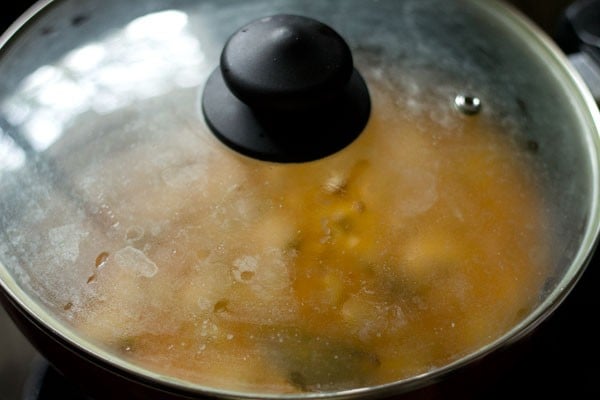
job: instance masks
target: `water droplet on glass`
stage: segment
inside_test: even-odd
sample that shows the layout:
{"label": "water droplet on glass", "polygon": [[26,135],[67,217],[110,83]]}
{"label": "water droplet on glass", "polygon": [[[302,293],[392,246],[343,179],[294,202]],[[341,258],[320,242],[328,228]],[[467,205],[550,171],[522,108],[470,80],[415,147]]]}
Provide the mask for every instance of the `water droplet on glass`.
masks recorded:
{"label": "water droplet on glass", "polygon": [[96,268],[100,268],[104,266],[109,256],[109,253],[107,252],[101,252],[97,257],[95,261],[95,264]]}

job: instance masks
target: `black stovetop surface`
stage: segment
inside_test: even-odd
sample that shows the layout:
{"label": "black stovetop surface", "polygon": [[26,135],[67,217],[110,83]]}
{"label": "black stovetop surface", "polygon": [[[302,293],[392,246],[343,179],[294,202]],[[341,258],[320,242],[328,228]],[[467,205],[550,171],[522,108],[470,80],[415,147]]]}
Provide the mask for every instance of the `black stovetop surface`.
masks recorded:
{"label": "black stovetop surface", "polygon": [[[497,382],[485,389],[481,399],[496,399],[519,398],[526,396],[538,398],[600,399],[600,332],[597,327],[600,316],[600,298],[597,294],[600,289],[600,252],[593,258],[582,279],[567,299],[549,319],[543,323],[533,336],[527,339],[522,349],[522,357],[505,373],[497,378]],[[41,400],[45,399],[84,400],[85,396],[73,388],[67,380],[51,369],[16,329],[3,310],[0,308],[0,400]],[[0,3],[0,31],[2,31],[31,4],[32,0],[21,0]],[[542,7],[547,7],[551,1],[539,2]]]}

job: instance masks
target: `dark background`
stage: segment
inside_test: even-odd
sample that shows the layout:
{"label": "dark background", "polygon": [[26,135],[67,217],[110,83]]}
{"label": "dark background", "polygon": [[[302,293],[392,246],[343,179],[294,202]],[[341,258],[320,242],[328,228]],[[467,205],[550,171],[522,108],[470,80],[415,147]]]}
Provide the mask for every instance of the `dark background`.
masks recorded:
{"label": "dark background", "polygon": [[[599,331],[596,327],[600,314],[600,297],[595,294],[600,288],[600,256],[595,256],[575,290],[559,308],[522,346],[522,355],[511,367],[508,372],[498,377],[498,382],[488,388],[482,399],[493,399],[521,398],[527,396],[539,398],[600,399],[600,342]],[[520,9],[551,36],[555,33],[560,14],[571,0],[510,0]],[[16,377],[23,373],[17,366],[11,367],[0,359],[0,399],[13,400],[17,398],[22,382]],[[0,3],[0,31],[4,31],[33,1],[29,0],[5,0]],[[0,356],[13,355],[19,352],[27,353],[27,357],[31,357],[32,351],[23,339],[16,338],[17,347],[0,349]],[[14,327],[4,318],[0,318],[0,347],[7,346],[1,341],[15,332]]]}

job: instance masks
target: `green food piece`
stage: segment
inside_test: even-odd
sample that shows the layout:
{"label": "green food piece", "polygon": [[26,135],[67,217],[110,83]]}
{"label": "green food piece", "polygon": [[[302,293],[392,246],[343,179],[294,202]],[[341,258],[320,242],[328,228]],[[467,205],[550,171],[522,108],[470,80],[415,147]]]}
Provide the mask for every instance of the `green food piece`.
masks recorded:
{"label": "green food piece", "polygon": [[267,357],[286,373],[290,383],[304,391],[329,391],[361,386],[368,383],[369,378],[379,368],[380,364],[377,355],[361,348],[360,344],[345,342],[339,339],[311,335],[298,329],[289,328],[273,329],[265,335],[264,346]]}

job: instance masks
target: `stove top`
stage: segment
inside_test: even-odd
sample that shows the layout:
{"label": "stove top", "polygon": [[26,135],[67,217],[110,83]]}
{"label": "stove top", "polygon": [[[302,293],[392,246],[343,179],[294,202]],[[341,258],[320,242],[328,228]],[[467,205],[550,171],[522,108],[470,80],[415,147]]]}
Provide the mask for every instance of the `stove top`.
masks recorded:
{"label": "stove top", "polygon": [[[480,398],[490,400],[529,396],[536,399],[541,397],[579,399],[600,398],[600,387],[597,383],[600,372],[600,332],[595,321],[600,314],[600,297],[596,293],[600,285],[600,254],[596,254],[574,291],[552,316],[519,348],[522,352],[519,362],[506,372],[498,376],[494,384],[486,388]],[[4,311],[0,307],[0,400],[37,400],[50,399],[73,400],[92,400],[76,390],[72,384],[53,369],[48,364],[31,346],[15,327]],[[21,0],[0,4],[0,31],[2,31],[31,4],[33,0]],[[545,7],[553,0],[540,3]],[[533,2],[521,1],[530,7]],[[512,0],[519,5],[521,0]]]}

